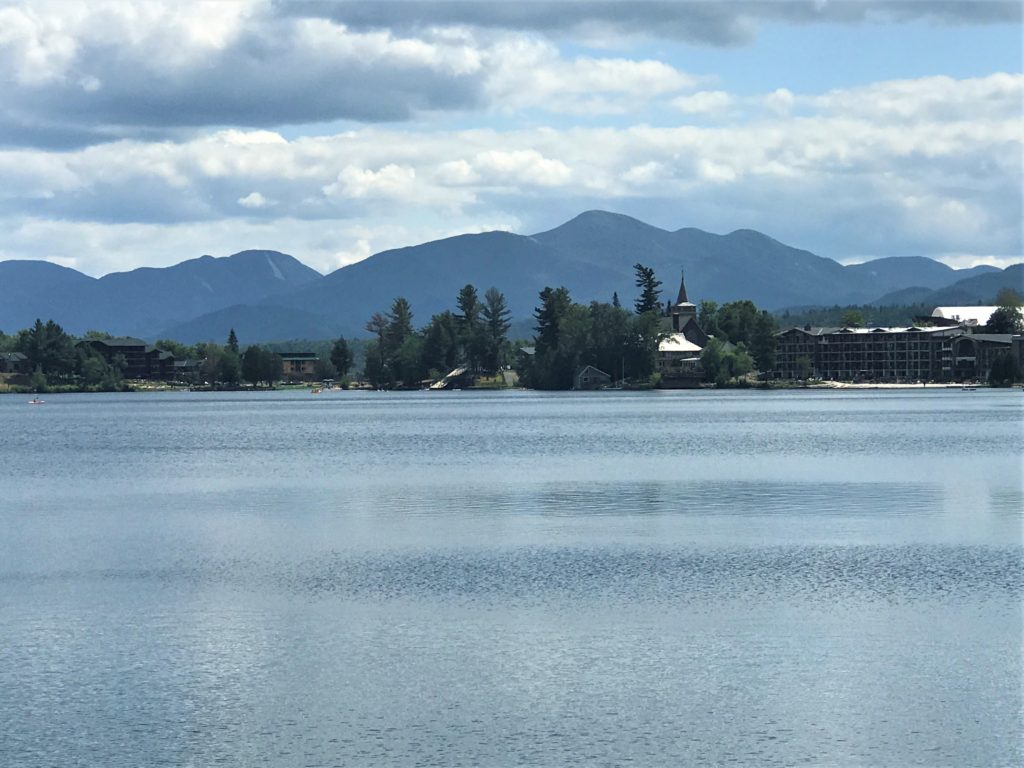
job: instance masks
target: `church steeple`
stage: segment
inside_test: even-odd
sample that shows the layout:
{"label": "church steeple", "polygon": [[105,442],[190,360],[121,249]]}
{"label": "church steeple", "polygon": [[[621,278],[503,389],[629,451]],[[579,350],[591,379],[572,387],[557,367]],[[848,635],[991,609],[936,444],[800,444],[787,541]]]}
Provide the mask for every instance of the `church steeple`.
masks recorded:
{"label": "church steeple", "polygon": [[679,290],[676,305],[684,304],[688,304],[689,302],[687,295],[685,284],[685,272],[681,267],[681,277]]}

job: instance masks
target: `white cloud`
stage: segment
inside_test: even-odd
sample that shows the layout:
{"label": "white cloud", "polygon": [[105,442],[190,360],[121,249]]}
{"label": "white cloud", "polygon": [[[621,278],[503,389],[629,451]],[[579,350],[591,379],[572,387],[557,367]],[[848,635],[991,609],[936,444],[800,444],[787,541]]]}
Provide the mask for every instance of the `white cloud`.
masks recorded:
{"label": "white cloud", "polygon": [[[110,262],[112,246],[97,233],[125,230],[120,222],[190,234],[175,241],[187,248],[224,252],[241,244],[274,247],[313,259],[323,269],[364,252],[361,239],[375,250],[478,227],[481,222],[512,222],[527,229],[542,229],[587,208],[614,208],[667,227],[692,225],[719,232],[748,226],[829,256],[870,253],[987,253],[999,258],[1020,253],[1022,124],[1013,107],[1015,78],[996,76],[938,84],[950,96],[948,109],[936,109],[934,78],[792,97],[800,114],[779,116],[737,109],[722,124],[692,125],[446,130],[442,128],[368,127],[325,136],[286,139],[275,131],[219,131],[178,142],[125,141],[62,153],[27,150],[0,152],[0,173],[7,182],[0,191],[9,230],[25,222],[52,222],[57,232],[79,226],[90,235],[74,241],[84,264]],[[54,253],[54,238],[37,225],[6,244],[5,256]],[[887,92],[891,87],[919,109],[866,113],[861,101],[868,92]],[[139,258],[131,239],[118,235],[125,258]],[[301,229],[338,234],[324,243]]]}
{"label": "white cloud", "polygon": [[527,109],[576,114],[625,114],[654,99],[694,87],[696,79],[659,60],[585,56],[566,59],[554,44],[515,31],[476,36],[463,29],[435,28],[413,32],[348,27],[326,18],[279,14],[280,6],[259,0],[208,2],[98,2],[86,4],[42,0],[28,8],[0,7],[0,82],[5,82],[4,107],[0,112],[0,140],[35,145],[79,145],[206,126],[274,127],[351,119],[367,122],[408,120],[425,112],[494,109],[509,111]]}
{"label": "white cloud", "polygon": [[972,112],[978,118],[1005,118],[1020,117],[1024,112],[1024,74],[996,73],[982,78],[957,79],[942,76],[890,81],[850,89],[834,90],[822,95],[808,98],[806,102],[822,112],[890,121],[912,121],[962,119]]}
{"label": "white cloud", "polygon": [[274,204],[273,202],[264,197],[261,193],[254,191],[247,195],[238,199],[238,204],[245,208],[254,209],[262,209]]}
{"label": "white cloud", "polygon": [[555,187],[563,185],[571,179],[571,172],[568,166],[560,160],[547,158],[531,148],[512,151],[502,150],[491,150],[477,154],[472,165],[484,184],[506,184],[518,188],[533,186],[546,187]]}
{"label": "white cloud", "polygon": [[611,58],[578,57],[570,60],[564,59],[554,45],[538,40],[520,37],[499,41],[487,54],[490,73],[486,82],[487,100],[506,112],[536,107],[553,112],[585,114],[623,114],[654,98],[692,88],[698,83],[697,79],[660,61]]}
{"label": "white cloud", "polygon": [[935,254],[933,258],[955,269],[965,269],[983,265],[993,266],[1001,269],[1017,263],[1024,263],[1024,252],[1019,252],[1011,256],[966,253],[946,254]]}
{"label": "white cloud", "polygon": [[347,165],[338,175],[337,180],[323,188],[324,194],[330,197],[338,196],[349,198],[383,198],[395,200],[405,200],[412,197],[416,180],[416,172],[414,168],[400,166],[395,164],[389,164],[376,171]]}
{"label": "white cloud", "polygon": [[686,114],[718,115],[724,113],[734,104],[735,100],[731,95],[723,91],[701,91],[691,95],[676,97],[671,102],[672,106]]}
{"label": "white cloud", "polygon": [[795,97],[793,93],[785,88],[780,88],[763,97],[762,101],[765,107],[771,112],[777,115],[783,116],[788,114],[792,108],[795,102]]}

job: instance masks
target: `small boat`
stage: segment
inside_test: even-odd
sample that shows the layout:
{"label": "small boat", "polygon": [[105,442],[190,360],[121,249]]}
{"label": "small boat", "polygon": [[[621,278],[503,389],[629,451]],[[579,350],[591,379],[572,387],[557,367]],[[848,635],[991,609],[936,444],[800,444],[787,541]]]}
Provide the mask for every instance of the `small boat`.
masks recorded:
{"label": "small boat", "polygon": [[965,385],[961,387],[961,391],[968,392],[972,392],[977,390],[977,387],[973,386]]}
{"label": "small boat", "polygon": [[321,393],[321,389],[317,388],[313,389],[311,391],[312,394],[319,394]]}
{"label": "small boat", "polygon": [[37,398],[34,398],[28,401],[29,406],[30,405],[40,405],[44,404],[45,401],[41,399]]}

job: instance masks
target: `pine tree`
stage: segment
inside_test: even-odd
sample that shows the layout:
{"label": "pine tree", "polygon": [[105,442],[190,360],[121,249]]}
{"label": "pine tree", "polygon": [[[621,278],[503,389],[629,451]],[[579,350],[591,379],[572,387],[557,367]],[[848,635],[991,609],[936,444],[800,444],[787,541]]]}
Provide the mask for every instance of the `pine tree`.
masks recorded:
{"label": "pine tree", "polygon": [[641,289],[641,294],[635,302],[636,314],[643,314],[647,312],[660,310],[660,293],[659,289],[662,283],[655,278],[653,269],[638,263],[634,265],[636,277],[636,286]]}
{"label": "pine tree", "polygon": [[460,290],[456,301],[460,314],[456,315],[459,331],[459,336],[464,358],[471,371],[478,370],[483,352],[484,340],[480,320],[480,314],[482,309],[476,289],[472,284],[468,284]]}
{"label": "pine tree", "polygon": [[231,328],[229,334],[226,345],[228,349],[236,355],[239,355],[239,343],[234,328]]}
{"label": "pine tree", "polygon": [[510,315],[504,295],[492,286],[485,293],[482,315],[485,332],[484,363],[489,370],[496,371],[500,369],[502,356],[507,340],[507,333],[510,326]]}
{"label": "pine tree", "polygon": [[343,335],[334,342],[330,355],[330,359],[340,377],[345,377],[351,368],[353,361],[353,355]]}

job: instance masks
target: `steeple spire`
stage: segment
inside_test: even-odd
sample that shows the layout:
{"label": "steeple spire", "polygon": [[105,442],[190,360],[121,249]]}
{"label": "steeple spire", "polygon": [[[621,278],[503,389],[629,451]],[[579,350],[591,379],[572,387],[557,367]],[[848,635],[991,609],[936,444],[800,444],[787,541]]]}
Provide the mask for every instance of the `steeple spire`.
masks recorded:
{"label": "steeple spire", "polygon": [[683,268],[681,268],[681,277],[678,295],[676,302],[677,305],[689,303],[685,286],[685,272]]}

